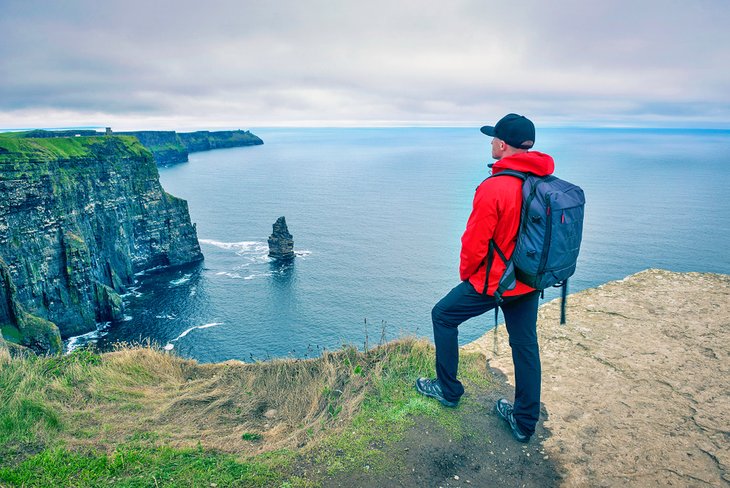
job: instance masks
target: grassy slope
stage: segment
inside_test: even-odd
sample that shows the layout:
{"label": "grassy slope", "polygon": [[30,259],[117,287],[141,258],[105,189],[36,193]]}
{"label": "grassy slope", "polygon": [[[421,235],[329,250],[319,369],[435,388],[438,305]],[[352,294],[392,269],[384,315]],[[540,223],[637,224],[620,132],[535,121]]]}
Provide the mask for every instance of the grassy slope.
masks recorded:
{"label": "grassy slope", "polygon": [[[416,376],[433,374],[433,348],[423,341],[396,341],[363,354],[349,348],[314,360],[284,360],[252,364],[232,363],[202,365],[148,348],[125,349],[101,355],[83,349],[65,357],[12,359],[0,348],[0,485],[47,486],[212,486],[318,486],[321,476],[368,466],[375,470],[394,469],[399,461],[388,457],[384,448],[398,440],[413,421],[413,415],[430,416],[457,432],[460,428],[438,403],[415,394],[412,384]],[[491,387],[480,355],[462,355],[461,378],[481,390]]]}
{"label": "grassy slope", "polygon": [[68,160],[80,158],[86,158],[94,156],[96,151],[113,144],[117,145],[114,149],[129,155],[140,156],[146,153],[145,149],[134,137],[128,136],[100,137],[70,137],[48,138],[24,138],[18,137],[18,133],[0,133],[0,163],[44,162],[58,160]]}

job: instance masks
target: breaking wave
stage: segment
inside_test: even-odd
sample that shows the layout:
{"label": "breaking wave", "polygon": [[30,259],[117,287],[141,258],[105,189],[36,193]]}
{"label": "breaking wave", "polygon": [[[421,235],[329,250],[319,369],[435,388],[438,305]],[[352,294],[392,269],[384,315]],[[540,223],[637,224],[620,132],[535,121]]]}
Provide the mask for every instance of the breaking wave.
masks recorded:
{"label": "breaking wave", "polygon": [[174,347],[173,343],[184,337],[194,330],[197,329],[204,329],[213,327],[224,324],[222,323],[211,323],[203,325],[192,327],[187,329],[174,339],[170,340],[164,347],[164,350],[171,351]]}

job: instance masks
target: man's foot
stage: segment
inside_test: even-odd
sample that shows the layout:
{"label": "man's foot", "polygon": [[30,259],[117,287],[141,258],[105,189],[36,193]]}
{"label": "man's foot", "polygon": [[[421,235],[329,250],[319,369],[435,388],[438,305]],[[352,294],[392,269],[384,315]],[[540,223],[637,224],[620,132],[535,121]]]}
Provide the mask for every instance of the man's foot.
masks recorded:
{"label": "man's foot", "polygon": [[438,379],[419,378],[415,384],[416,389],[420,394],[437,399],[444,406],[452,408],[458,406],[458,401],[450,401],[444,398],[440,383],[439,383]]}
{"label": "man's foot", "polygon": [[525,443],[529,442],[530,436],[524,434],[520,429],[513,415],[513,405],[505,399],[501,397],[496,404],[496,411],[509,425],[513,436],[518,442]]}

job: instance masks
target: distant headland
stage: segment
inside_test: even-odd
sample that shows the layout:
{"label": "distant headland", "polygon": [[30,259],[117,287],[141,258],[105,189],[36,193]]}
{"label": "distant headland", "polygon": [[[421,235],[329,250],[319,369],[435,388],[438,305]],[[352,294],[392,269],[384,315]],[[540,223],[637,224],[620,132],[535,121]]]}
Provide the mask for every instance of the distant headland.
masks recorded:
{"label": "distant headland", "polygon": [[106,128],[105,133],[94,130],[33,130],[15,134],[16,137],[29,138],[87,137],[96,136],[121,135],[135,136],[152,154],[157,166],[167,166],[180,163],[187,162],[189,153],[216,149],[258,145],[263,144],[263,140],[249,131],[240,130],[222,131],[201,131],[189,132],[163,131],[137,131],[113,132],[111,128]]}

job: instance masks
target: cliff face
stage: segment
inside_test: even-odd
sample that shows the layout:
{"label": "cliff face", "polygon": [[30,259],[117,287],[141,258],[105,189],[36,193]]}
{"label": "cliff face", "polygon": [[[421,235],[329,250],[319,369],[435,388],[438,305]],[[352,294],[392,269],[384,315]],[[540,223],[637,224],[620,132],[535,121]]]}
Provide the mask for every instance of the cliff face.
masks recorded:
{"label": "cliff face", "polygon": [[188,152],[196,152],[216,149],[256,145],[260,145],[264,143],[260,138],[248,131],[236,130],[234,131],[200,131],[188,133],[179,133],[178,136]]}
{"label": "cliff face", "polygon": [[136,131],[134,132],[128,132],[114,133],[120,135],[127,135],[135,137],[139,140],[141,144],[151,151],[157,165],[162,166],[167,166],[188,161],[188,152],[175,131]]}
{"label": "cliff face", "polygon": [[262,140],[248,131],[237,130],[235,131],[200,131],[188,133],[177,133],[173,131],[142,131],[118,133],[116,134],[130,135],[138,138],[141,143],[151,151],[157,164],[161,166],[166,166],[188,161],[188,153],[223,148],[237,147],[263,144]]}
{"label": "cliff face", "polygon": [[[93,330],[98,322],[121,318],[122,312],[121,293],[133,282],[135,273],[153,268],[186,264],[202,259],[194,225],[190,222],[187,203],[164,192],[159,182],[159,175],[151,154],[133,137],[84,137],[33,139],[0,135],[0,249],[0,322],[6,339],[15,332],[22,340],[30,325],[51,330],[56,323],[63,338]],[[35,349],[42,350],[45,344],[38,344]]]}

